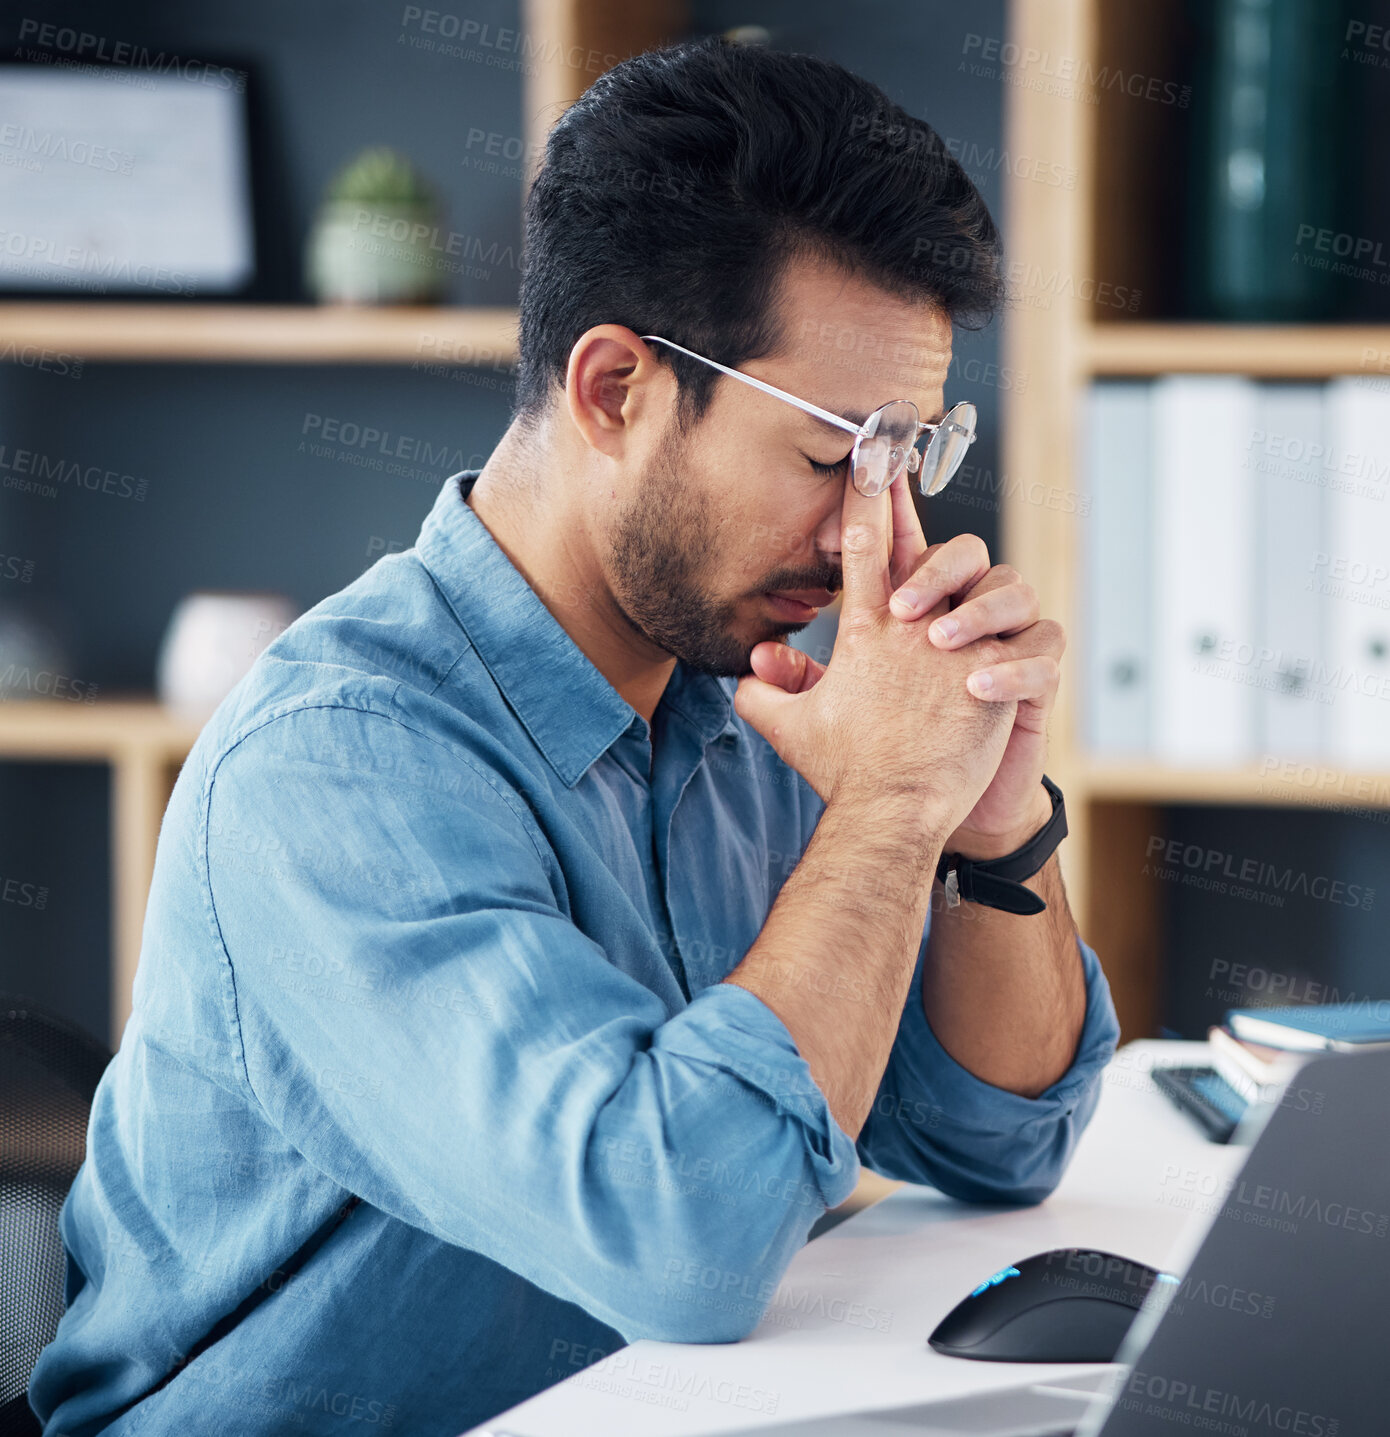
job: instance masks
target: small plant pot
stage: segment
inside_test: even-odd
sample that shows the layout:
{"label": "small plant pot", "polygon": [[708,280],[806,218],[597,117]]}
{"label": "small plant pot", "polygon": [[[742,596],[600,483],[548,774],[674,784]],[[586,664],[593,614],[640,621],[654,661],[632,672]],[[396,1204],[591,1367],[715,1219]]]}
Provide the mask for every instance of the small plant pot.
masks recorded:
{"label": "small plant pot", "polygon": [[439,263],[443,253],[439,247],[439,215],[434,206],[329,200],[320,208],[307,243],[306,279],[310,293],[322,304],[403,304],[436,302],[443,294],[447,274]]}

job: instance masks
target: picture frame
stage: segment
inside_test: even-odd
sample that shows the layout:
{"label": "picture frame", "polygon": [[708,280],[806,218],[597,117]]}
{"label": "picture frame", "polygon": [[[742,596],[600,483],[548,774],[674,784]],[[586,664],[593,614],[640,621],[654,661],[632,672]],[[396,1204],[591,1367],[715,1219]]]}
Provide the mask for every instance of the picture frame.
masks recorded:
{"label": "picture frame", "polygon": [[266,230],[266,149],[253,67],[242,61],[177,58],[166,67],[107,64],[57,64],[19,60],[0,62],[0,295],[10,298],[165,302],[266,301],[284,299],[284,267]]}

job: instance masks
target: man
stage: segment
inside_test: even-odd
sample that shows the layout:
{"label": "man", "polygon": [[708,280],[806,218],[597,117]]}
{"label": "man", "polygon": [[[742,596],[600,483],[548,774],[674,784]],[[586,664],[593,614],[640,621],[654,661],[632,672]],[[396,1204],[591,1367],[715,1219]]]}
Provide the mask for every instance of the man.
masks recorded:
{"label": "man", "polygon": [[[940,430],[952,324],[998,294],[998,236],[979,195],[933,135],[852,74],[820,60],[703,42],[625,61],[561,119],[528,200],[517,416],[482,471],[446,482],[413,550],[384,559],[282,635],[206,727],[180,776],[161,834],[132,1018],[92,1109],[89,1156],[64,1211],[70,1309],[34,1374],[30,1397],[49,1434],[336,1431],[347,1421],[445,1435],[482,1421],[626,1340],[729,1341],[749,1333],[815,1219],[853,1190],[861,1164],[971,1200],[1037,1202],[1053,1188],[1091,1111],[1118,1032],[1104,979],[1067,913],[1042,762],[1064,638],[1026,583],[968,538],[928,548],[907,486],[936,454],[890,452],[865,416],[903,399]],[[825,667],[779,643],[843,586],[839,638]],[[970,884],[967,859],[987,865],[1022,849],[1043,866],[1023,881]],[[940,855],[953,869],[928,912]]]}

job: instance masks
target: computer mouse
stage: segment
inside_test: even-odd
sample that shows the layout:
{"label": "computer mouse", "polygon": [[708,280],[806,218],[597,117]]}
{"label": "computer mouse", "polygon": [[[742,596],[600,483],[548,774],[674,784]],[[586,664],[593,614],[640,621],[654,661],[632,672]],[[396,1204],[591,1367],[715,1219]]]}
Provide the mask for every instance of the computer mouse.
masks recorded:
{"label": "computer mouse", "polygon": [[1110,1253],[1088,1249],[1068,1248],[1040,1253],[1005,1268],[983,1281],[943,1319],[928,1339],[931,1348],[948,1355],[989,1361],[1020,1362],[1111,1362],[1135,1315],[1156,1282],[1178,1282],[1177,1277]]}

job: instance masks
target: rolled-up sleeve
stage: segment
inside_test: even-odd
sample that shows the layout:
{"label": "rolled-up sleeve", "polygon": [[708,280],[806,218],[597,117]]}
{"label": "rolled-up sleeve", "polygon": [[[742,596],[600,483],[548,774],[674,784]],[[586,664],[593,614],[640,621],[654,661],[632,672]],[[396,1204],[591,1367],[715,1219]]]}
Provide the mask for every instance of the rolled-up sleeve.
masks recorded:
{"label": "rolled-up sleeve", "polygon": [[848,1196],[860,1173],[856,1146],[837,1124],[782,1021],[749,991],[716,983],[675,1014],[570,920],[562,875],[525,801],[486,764],[412,729],[392,714],[334,706],[293,710],[250,732],[221,759],[205,786],[203,838],[209,917],[221,944],[227,1008],[251,1093],[289,1142],[333,1182],[402,1221],[485,1255],[613,1327],[627,1340],[730,1341],[751,1331],[816,1217]]}
{"label": "rolled-up sleeve", "polygon": [[1055,1188],[1100,1097],[1102,1071],[1114,1052],[1120,1032],[1108,986],[1095,953],[1078,938],[1087,996],[1086,1016],[1073,1064],[1057,1082],[1033,1099],[985,1083],[954,1060],[940,1044],[925,1017],[920,993],[927,940],[925,933],[896,1039],[871,1114],[857,1140],[862,1163],[886,1177],[931,1185],[950,1196],[969,1201],[1038,1203]]}

